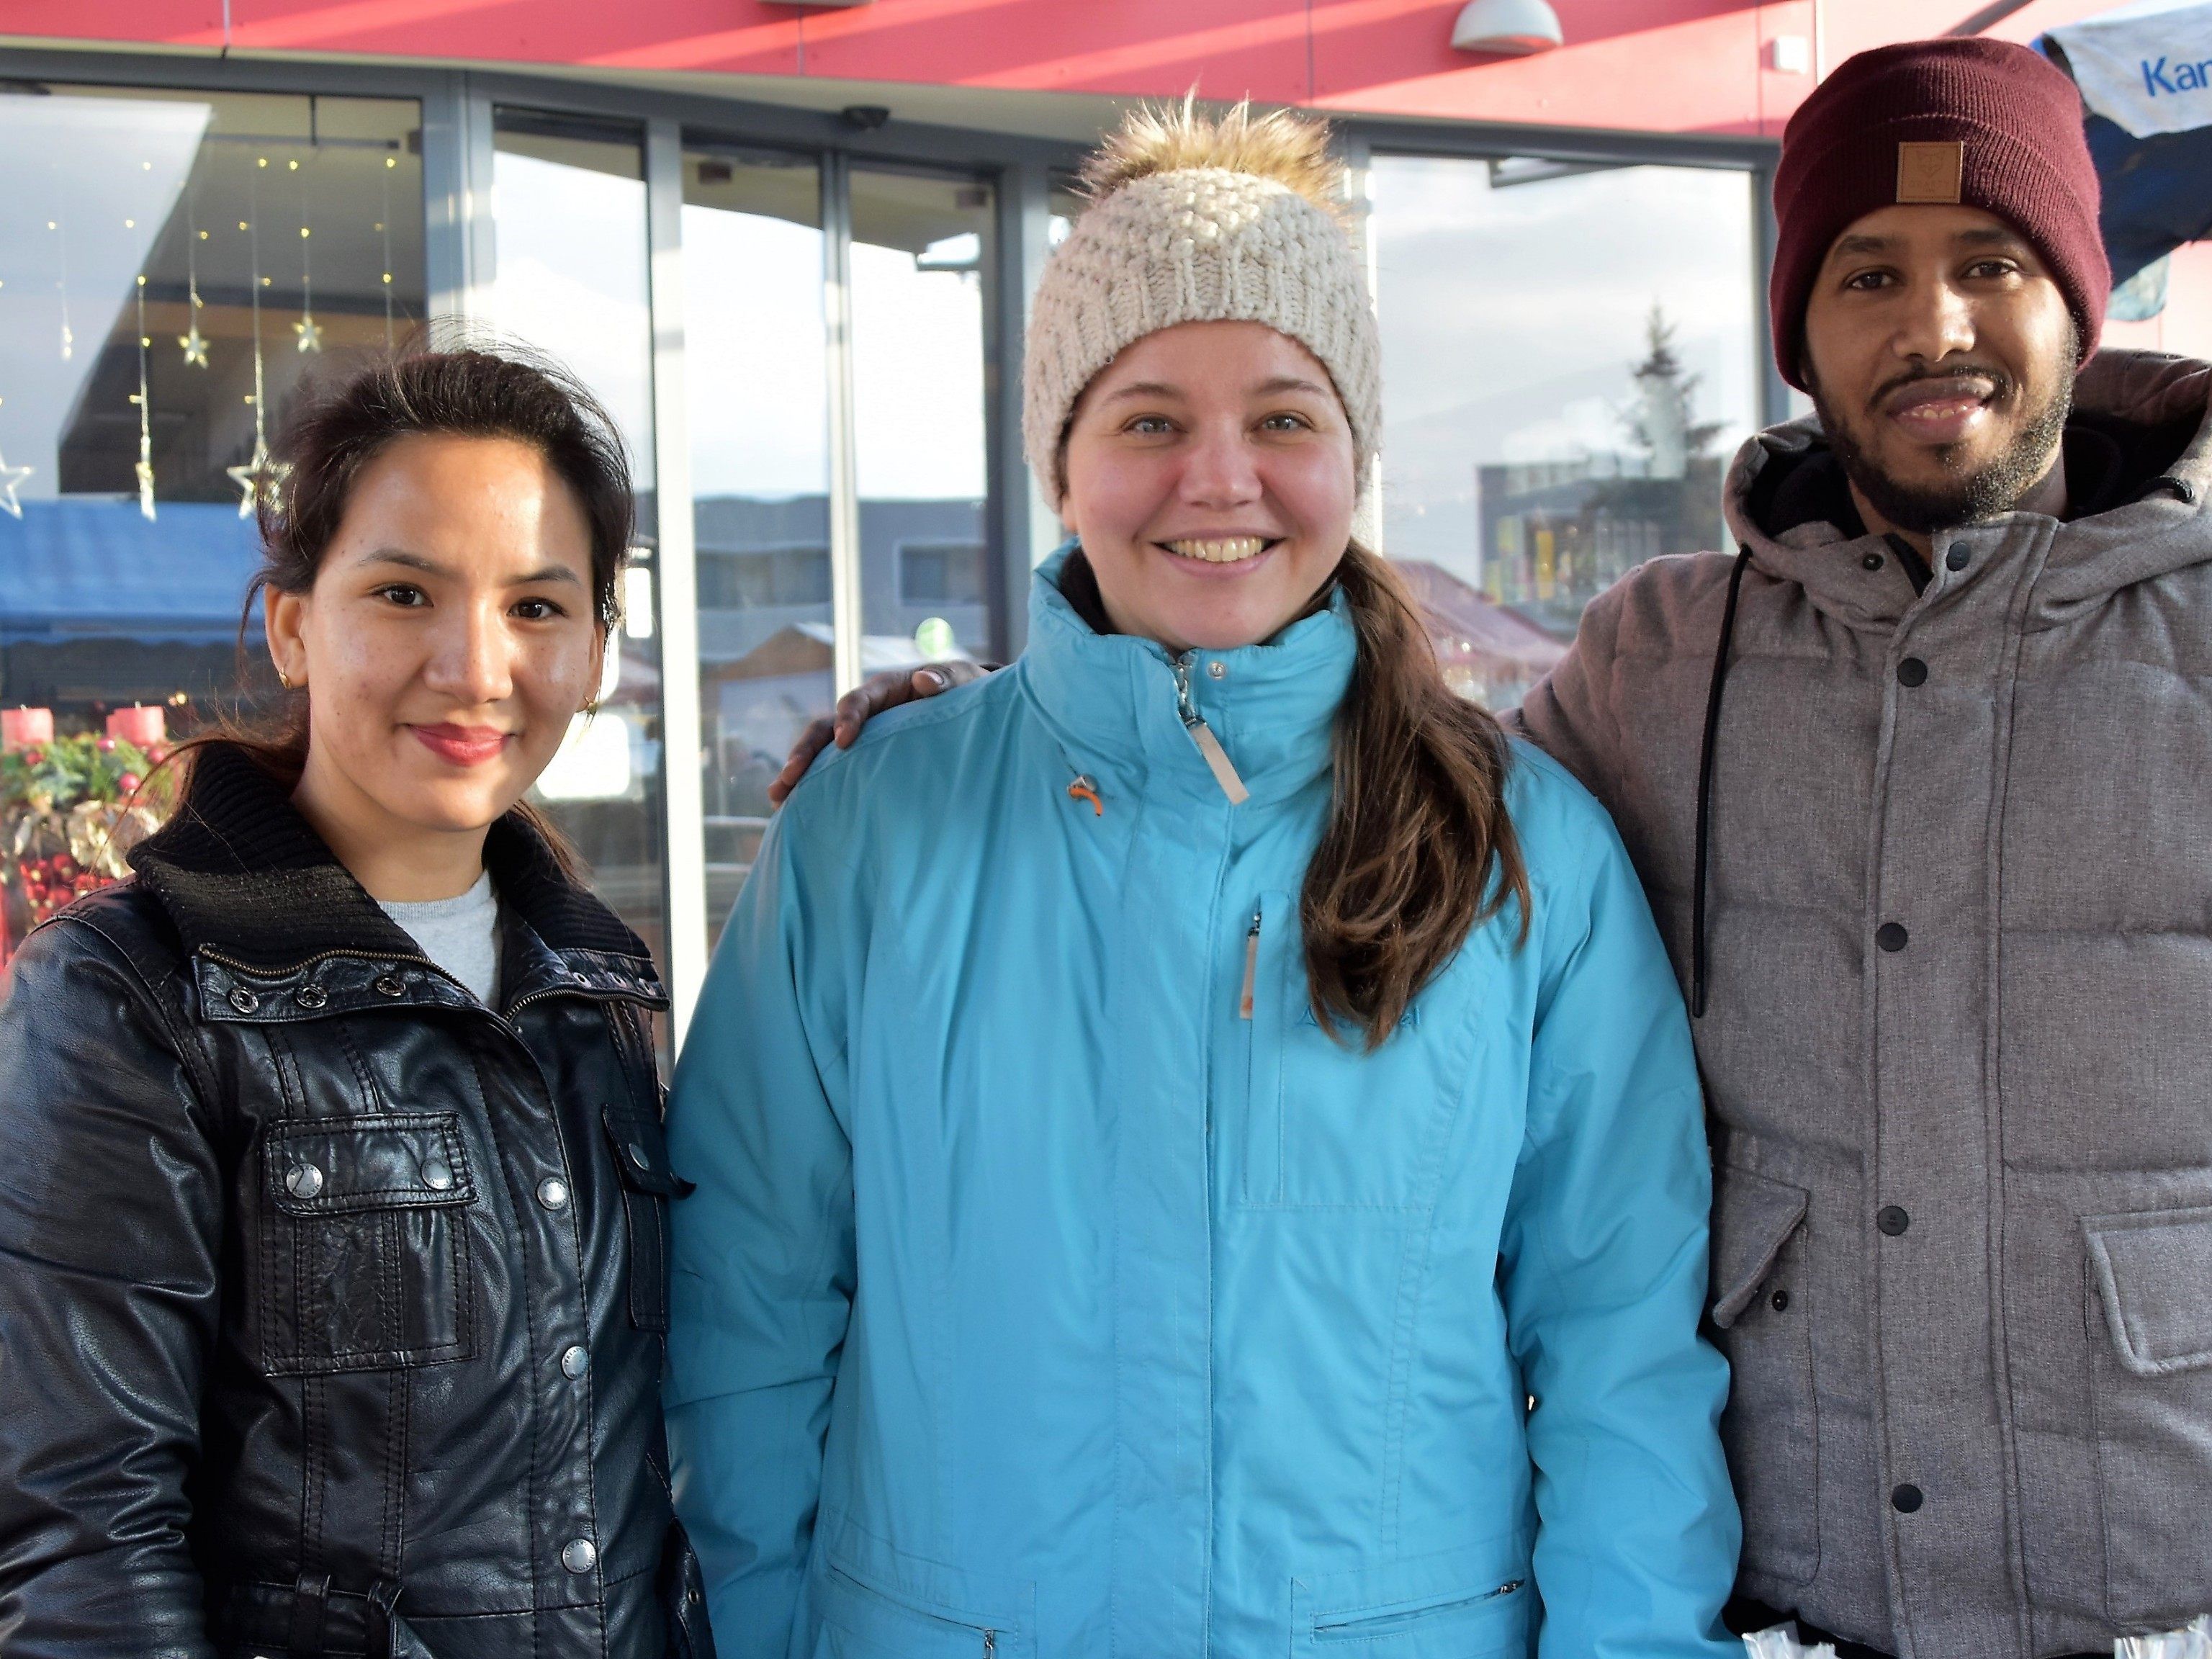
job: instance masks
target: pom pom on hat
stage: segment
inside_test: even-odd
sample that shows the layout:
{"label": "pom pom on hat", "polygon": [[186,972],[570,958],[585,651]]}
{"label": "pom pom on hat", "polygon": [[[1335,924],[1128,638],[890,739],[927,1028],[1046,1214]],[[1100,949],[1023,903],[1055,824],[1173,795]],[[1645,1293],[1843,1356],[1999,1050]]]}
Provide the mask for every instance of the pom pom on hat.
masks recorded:
{"label": "pom pom on hat", "polygon": [[1191,100],[1179,108],[1139,108],[1088,161],[1083,179],[1091,202],[1048,262],[1030,313],[1024,363],[1024,447],[1042,491],[1056,507],[1066,492],[1059,461],[1066,425],[1084,390],[1118,353],[1147,335],[1186,323],[1221,320],[1259,321],[1299,342],[1327,368],[1350,420],[1363,486],[1380,438],[1379,334],[1364,276],[1341,215],[1344,170],[1328,154],[1326,127],[1282,111],[1255,118],[1243,104],[1217,118],[1200,114]]}

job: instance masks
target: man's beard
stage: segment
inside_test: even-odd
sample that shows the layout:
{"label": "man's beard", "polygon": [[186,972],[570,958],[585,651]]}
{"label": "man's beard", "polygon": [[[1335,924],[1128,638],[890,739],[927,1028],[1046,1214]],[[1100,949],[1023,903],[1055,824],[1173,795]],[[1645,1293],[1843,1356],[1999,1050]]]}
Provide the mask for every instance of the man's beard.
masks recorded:
{"label": "man's beard", "polygon": [[[2008,512],[2041,480],[2070,414],[2074,375],[2063,373],[2050,396],[2022,422],[2004,449],[1977,470],[1966,471],[1963,445],[1942,445],[1935,453],[1945,477],[1936,484],[1909,483],[1884,475],[1852,427],[1823,395],[1816,380],[1809,386],[1824,432],[1849,480],[1881,519],[1900,530],[1923,535],[1987,520]],[[1990,402],[1998,402],[2019,386],[2014,378],[1990,365],[1949,366],[1888,384],[1875,400],[1912,381],[1971,374],[1988,378],[1995,387]]]}

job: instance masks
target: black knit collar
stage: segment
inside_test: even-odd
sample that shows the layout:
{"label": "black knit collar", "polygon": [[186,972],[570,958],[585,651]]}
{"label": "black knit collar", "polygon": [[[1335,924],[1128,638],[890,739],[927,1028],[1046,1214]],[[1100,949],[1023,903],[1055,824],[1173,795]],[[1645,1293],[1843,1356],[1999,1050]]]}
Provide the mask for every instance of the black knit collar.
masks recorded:
{"label": "black knit collar", "polygon": [[[258,967],[280,971],[328,951],[398,957],[417,954],[420,948],[364,890],[295,808],[285,787],[235,745],[216,742],[196,750],[185,797],[167,823],[132,851],[129,858],[142,883],[167,910],[189,953],[216,952]],[[568,878],[540,835],[511,813],[492,826],[483,855],[501,903],[556,954],[586,953],[597,970],[633,981],[633,995],[654,1003],[665,999],[648,953],[635,934],[593,896]]]}

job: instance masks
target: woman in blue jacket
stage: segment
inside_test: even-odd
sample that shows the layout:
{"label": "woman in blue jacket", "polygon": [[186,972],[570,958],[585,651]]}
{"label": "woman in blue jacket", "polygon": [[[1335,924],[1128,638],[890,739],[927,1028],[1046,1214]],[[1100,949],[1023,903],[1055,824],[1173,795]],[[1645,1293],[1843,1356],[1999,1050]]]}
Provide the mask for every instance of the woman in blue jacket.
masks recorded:
{"label": "woman in blue jacket", "polygon": [[1036,574],[1028,652],[1009,672],[876,720],[854,747],[823,757],[767,836],[701,1001],[670,1109],[674,1161],[698,1192],[676,1212],[670,1406],[679,1507],[705,1563],[719,1644],[744,1659],[1198,1659],[1202,1654],[1468,1659],[1492,1654],[1717,1659],[1739,1526],[1715,1430],[1727,1378],[1696,1329],[1706,1271],[1707,1168],[1698,1085],[1680,1001],[1635,877],[1605,814],[1563,771],[1448,692],[1404,591],[1351,532],[1378,428],[1376,330],[1320,130],[1284,116],[1211,121],[1189,113],[1137,117],[1093,163],[1092,204],[1048,265],[1029,338],[1025,441],[1077,541]]}

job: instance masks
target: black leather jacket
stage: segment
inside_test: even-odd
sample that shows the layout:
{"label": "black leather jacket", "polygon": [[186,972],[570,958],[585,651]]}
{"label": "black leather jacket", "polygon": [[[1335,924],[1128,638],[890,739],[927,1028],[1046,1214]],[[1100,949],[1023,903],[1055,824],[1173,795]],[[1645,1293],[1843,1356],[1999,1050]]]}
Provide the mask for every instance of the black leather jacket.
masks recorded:
{"label": "black leather jacket", "polygon": [[672,1515],[658,1395],[666,1328],[666,1205],[683,1190],[666,1163],[656,1073],[641,1012],[664,998],[638,939],[562,872],[541,839],[512,817],[494,828],[485,854],[502,907],[501,1010],[491,1012],[424,957],[337,863],[275,783],[235,749],[205,751],[183,811],[136,854],[137,880],[79,902],[24,942],[0,1016],[0,1654],[6,1659],[183,1659],[338,1654],[471,1659],[708,1659],[696,1566]]}

